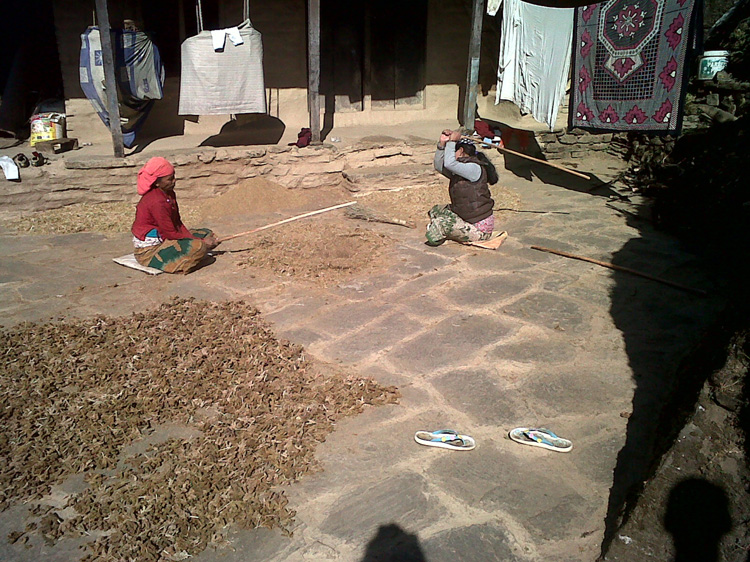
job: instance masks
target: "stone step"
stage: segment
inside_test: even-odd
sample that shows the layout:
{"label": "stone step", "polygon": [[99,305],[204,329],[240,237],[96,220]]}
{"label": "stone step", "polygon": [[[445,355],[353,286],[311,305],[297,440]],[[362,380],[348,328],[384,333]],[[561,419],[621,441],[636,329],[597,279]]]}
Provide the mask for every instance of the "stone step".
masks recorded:
{"label": "stone step", "polygon": [[350,184],[350,188],[355,191],[384,189],[396,185],[402,186],[406,184],[425,184],[435,181],[438,175],[432,167],[421,164],[404,164],[398,165],[367,167],[343,170],[342,174]]}

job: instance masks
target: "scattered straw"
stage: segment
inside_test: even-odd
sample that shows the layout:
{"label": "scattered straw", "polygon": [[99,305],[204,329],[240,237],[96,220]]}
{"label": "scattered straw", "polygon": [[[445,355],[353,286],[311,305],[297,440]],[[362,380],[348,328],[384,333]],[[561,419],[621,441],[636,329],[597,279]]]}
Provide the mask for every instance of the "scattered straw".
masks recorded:
{"label": "scattered straw", "polygon": [[[82,203],[51,210],[33,212],[22,217],[3,221],[3,226],[12,232],[23,234],[68,234],[82,232],[115,233],[129,233],[135,214],[135,204],[127,202],[111,202],[109,203]],[[181,216],[188,226],[195,224],[197,212],[193,203],[187,204],[180,203]]]}

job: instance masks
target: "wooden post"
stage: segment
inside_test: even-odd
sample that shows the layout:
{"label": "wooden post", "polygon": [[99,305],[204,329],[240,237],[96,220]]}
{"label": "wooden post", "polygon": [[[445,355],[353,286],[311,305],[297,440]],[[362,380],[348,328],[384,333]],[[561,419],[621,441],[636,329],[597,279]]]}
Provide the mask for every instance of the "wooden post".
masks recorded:
{"label": "wooden post", "polygon": [[320,82],[320,0],[308,0],[308,107],[310,118],[310,127],[312,134],[312,143],[321,143],[320,108],[320,98],[319,94]]}
{"label": "wooden post", "polygon": [[118,101],[115,73],[114,55],[111,37],[110,27],[107,4],[107,0],[96,0],[96,10],[102,50],[103,65],[105,73],[105,92],[107,99],[107,108],[109,116],[109,122],[113,143],[114,156],[121,158],[125,156]]}
{"label": "wooden post", "polygon": [[472,10],[472,22],[469,49],[466,89],[463,112],[463,128],[468,131],[473,131],[476,114],[477,90],[479,75],[482,26],[484,11],[484,0],[474,0]]}

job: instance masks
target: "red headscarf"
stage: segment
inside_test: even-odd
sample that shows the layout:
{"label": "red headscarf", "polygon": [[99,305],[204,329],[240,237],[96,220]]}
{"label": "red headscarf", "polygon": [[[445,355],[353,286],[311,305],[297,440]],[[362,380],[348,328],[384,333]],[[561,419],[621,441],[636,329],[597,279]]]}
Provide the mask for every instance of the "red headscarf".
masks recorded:
{"label": "red headscarf", "polygon": [[164,157],[153,157],[148,161],[138,173],[137,190],[139,195],[143,195],[151,189],[154,183],[158,178],[168,176],[174,173],[175,169]]}

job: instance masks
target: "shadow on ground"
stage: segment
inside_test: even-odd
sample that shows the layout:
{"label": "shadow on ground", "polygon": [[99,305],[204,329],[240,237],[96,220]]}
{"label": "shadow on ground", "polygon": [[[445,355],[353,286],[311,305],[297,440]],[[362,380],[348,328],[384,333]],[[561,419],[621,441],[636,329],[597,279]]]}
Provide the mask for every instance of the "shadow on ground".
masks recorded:
{"label": "shadow on ground", "polygon": [[[622,198],[621,194],[611,188],[611,184],[602,180],[584,169],[578,169],[572,170],[589,176],[588,180],[543,163],[537,163],[522,157],[507,153],[503,153],[505,169],[517,176],[531,181],[535,176],[544,183],[583,193],[605,197],[611,197]],[[496,131],[500,131],[503,142],[506,148],[546,162],[547,160],[536,139],[534,132],[515,128],[504,123],[487,119],[482,119]],[[566,167],[553,161],[551,164]]]}
{"label": "shadow on ground", "polygon": [[668,500],[664,522],[665,529],[672,535],[675,549],[674,562],[687,562],[691,561],[714,562],[719,560],[718,552],[720,540],[733,527],[729,510],[729,500],[723,488],[700,478],[688,478],[679,483],[671,490]]}
{"label": "shadow on ground", "polygon": [[377,533],[368,544],[361,562],[427,562],[419,543],[418,536],[406,532],[399,526],[395,524],[389,524],[379,526]]}
{"label": "shadow on ground", "polygon": [[[643,271],[682,285],[709,292],[706,296],[641,279],[624,272],[615,272],[613,277],[616,283],[611,295],[610,314],[623,336],[635,386],[625,444],[618,454],[607,509],[602,555],[606,554],[619,529],[629,518],[636,506],[645,484],[655,473],[663,456],[671,449],[683,428],[695,411],[700,393],[710,374],[723,367],[732,330],[727,327],[735,325],[731,311],[722,311],[726,288],[722,290],[717,281],[716,264],[694,256],[702,253],[692,246],[689,252],[677,242],[664,237],[649,223],[633,215],[629,220],[630,225],[640,230],[640,237],[631,239],[613,257],[613,264]],[[673,534],[678,560],[717,560],[688,554],[697,534],[686,530],[705,515],[701,510],[712,510],[714,527],[705,525],[701,535],[706,549],[732,526],[720,512],[724,492],[712,484],[691,481],[677,485],[672,491],[664,527]],[[688,506],[688,491],[699,492]]]}

